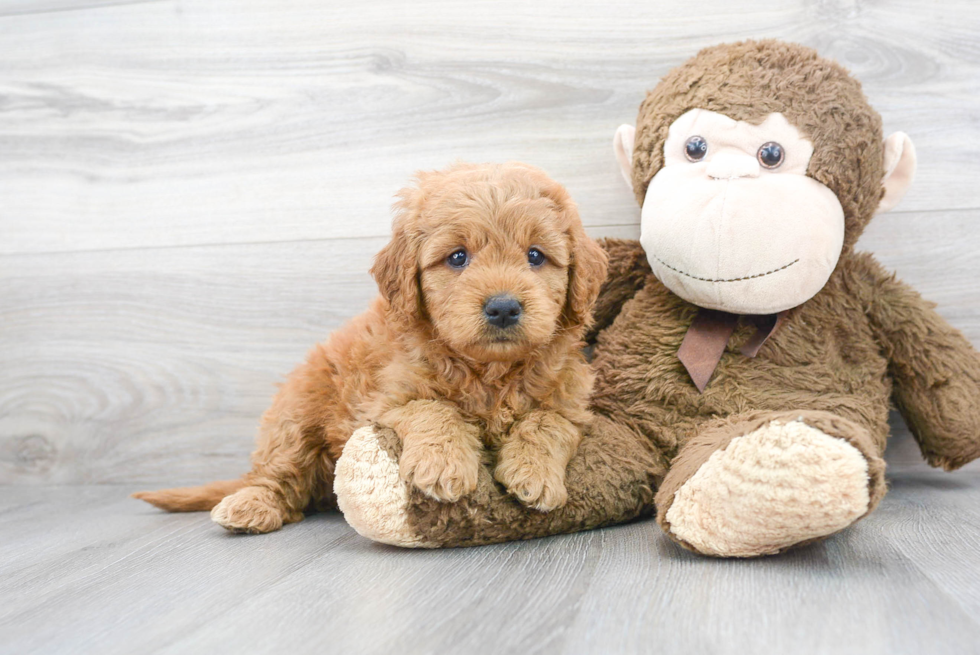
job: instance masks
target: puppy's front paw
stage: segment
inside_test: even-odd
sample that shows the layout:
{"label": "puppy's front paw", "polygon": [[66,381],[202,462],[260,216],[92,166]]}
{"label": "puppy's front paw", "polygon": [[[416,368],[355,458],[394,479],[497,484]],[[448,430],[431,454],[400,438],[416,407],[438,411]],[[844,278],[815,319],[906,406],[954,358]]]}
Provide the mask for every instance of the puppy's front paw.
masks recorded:
{"label": "puppy's front paw", "polygon": [[246,487],[225,498],[210,511],[212,520],[232,532],[239,533],[257,534],[275,531],[283,526],[283,513],[271,490],[259,487]]}
{"label": "puppy's front paw", "polygon": [[454,502],[476,489],[480,462],[480,452],[459,440],[448,439],[439,443],[406,440],[399,462],[399,469],[401,477],[430,497],[442,502]]}
{"label": "puppy's front paw", "polygon": [[494,476],[505,488],[523,504],[542,512],[548,512],[564,505],[567,500],[567,491],[564,484],[565,470],[552,461],[542,452],[535,452],[535,448],[524,442],[512,442],[505,445],[501,450]]}

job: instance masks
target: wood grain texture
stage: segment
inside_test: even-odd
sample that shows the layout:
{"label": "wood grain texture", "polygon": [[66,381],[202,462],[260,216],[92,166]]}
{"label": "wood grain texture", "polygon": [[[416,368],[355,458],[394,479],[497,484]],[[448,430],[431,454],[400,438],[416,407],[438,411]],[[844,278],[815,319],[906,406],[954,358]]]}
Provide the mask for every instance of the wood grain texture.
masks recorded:
{"label": "wood grain texture", "polygon": [[[139,482],[162,485],[238,476],[246,467],[258,420],[279,381],[303,358],[307,350],[346,320],[363,310],[377,290],[367,272],[373,252],[384,244],[382,237],[255,244],[12,255],[0,257],[0,390],[0,481],[23,483]],[[961,245],[975,240],[979,210],[884,215],[873,224],[863,244],[878,252],[883,261],[940,304],[939,311],[980,345],[980,288],[976,284],[976,259]],[[594,231],[629,236],[632,228]],[[909,238],[901,243],[889,238],[898,231]]]}
{"label": "wood grain texture", "polygon": [[980,534],[980,472],[946,475],[918,463],[891,472],[890,491],[877,512],[854,528],[823,543],[778,557],[736,562],[696,557],[667,540],[652,521],[543,540],[447,551],[409,551],[380,546],[357,536],[337,514],[319,515],[275,533],[254,538],[228,535],[202,515],[168,515],[124,497],[131,487],[106,485],[81,487],[9,486],[0,500],[0,653],[196,653],[200,652],[299,653],[439,653],[443,652],[500,653],[837,653],[867,655],[977,653],[980,640],[980,568],[976,557]]}
{"label": "wood grain texture", "polygon": [[591,226],[618,225],[635,220],[634,202],[622,185],[609,148],[617,124],[632,121],[644,90],[702,46],[744,37],[778,37],[810,44],[853,69],[890,129],[905,129],[917,143],[921,159],[919,180],[902,207],[910,211],[979,207],[975,145],[980,139],[974,104],[980,89],[980,8],[971,0],[936,3],[790,0],[779,4],[706,0],[693,12],[685,3],[413,2],[324,3],[309,0],[162,2],[100,6],[51,0],[38,7],[81,8],[0,18],[2,122],[0,128],[1,253],[40,252],[376,236],[387,234],[391,196],[416,169],[441,167],[454,160],[524,160],[540,166],[567,184]]}
{"label": "wood grain texture", "polygon": [[257,420],[279,380],[317,340],[365,307],[375,291],[366,271],[387,230],[390,196],[416,168],[440,166],[453,159],[523,159],[544,166],[573,190],[593,235],[637,236],[638,209],[619,177],[608,144],[615,125],[630,119],[645,88],[703,44],[749,36],[779,36],[809,43],[854,69],[891,128],[908,130],[920,147],[920,176],[901,211],[877,218],[861,242],[934,301],[951,322],[980,344],[980,292],[975,282],[978,211],[975,102],[980,81],[980,51],[971,37],[980,13],[974,4],[788,2],[776,7],[711,1],[694,18],[685,7],[606,6],[511,3],[367,3],[356,9],[322,3],[202,2],[123,3],[52,0],[32,5],[0,1],[0,99],[0,483],[132,482],[166,484],[237,475],[245,466]]}
{"label": "wood grain texture", "polygon": [[0,350],[0,469],[8,482],[41,479],[64,483],[201,478],[217,474],[235,477],[244,471],[259,417],[275,390],[273,384],[298,363],[313,344],[366,306],[376,287],[367,273],[371,252],[381,247],[383,239],[351,252],[349,240],[257,245],[140,250],[11,257],[0,260],[0,277],[13,282],[0,288],[4,345]]}

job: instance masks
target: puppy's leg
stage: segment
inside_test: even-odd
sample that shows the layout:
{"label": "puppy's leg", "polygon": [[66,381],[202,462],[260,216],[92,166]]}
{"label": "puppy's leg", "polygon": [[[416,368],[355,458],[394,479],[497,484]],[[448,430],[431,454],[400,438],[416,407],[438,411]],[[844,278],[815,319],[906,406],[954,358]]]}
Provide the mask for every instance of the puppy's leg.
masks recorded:
{"label": "puppy's leg", "polygon": [[293,407],[299,397],[291,393],[287,384],[263,419],[257,448],[252,457],[252,470],[244,476],[245,487],[224,498],[211,512],[212,520],[233,532],[257,534],[278,530],[285,524],[302,521],[306,506],[327,488],[332,489],[334,460],[328,452],[324,428],[313,423],[297,423],[292,417],[310,418]]}
{"label": "puppy's leg", "polygon": [[379,418],[378,423],[395,430],[402,440],[403,446],[399,468],[401,477],[434,499],[445,502],[455,502],[476,488],[482,450],[479,429],[465,422],[455,406],[442,401],[416,400],[388,411]]}
{"label": "puppy's leg", "polygon": [[551,411],[536,411],[530,413],[513,427],[505,439],[499,451],[494,477],[512,494],[526,506],[545,512],[563,506],[568,498],[564,482],[567,465],[576,451],[581,438],[580,430],[559,413]]}

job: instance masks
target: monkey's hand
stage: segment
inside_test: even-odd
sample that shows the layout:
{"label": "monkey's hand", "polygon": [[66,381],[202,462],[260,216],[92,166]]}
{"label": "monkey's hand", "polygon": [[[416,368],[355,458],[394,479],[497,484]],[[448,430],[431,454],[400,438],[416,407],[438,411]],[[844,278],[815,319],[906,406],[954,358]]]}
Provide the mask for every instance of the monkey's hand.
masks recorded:
{"label": "monkey's hand", "polygon": [[638,241],[622,239],[605,238],[597,240],[600,246],[607,254],[609,259],[607,277],[601,287],[594,311],[594,322],[586,337],[586,342],[593,343],[598,332],[612,324],[624,304],[634,296],[643,286],[648,277],[652,272],[644,251]]}
{"label": "monkey's hand", "polygon": [[870,255],[861,256],[861,271],[872,327],[889,362],[889,373],[894,383],[893,397],[899,410],[919,444],[922,453],[930,465],[950,470],[956,469],[980,456],[980,355],[960,332],[947,323],[934,309],[935,305],[925,300],[913,289],[885,271]]}

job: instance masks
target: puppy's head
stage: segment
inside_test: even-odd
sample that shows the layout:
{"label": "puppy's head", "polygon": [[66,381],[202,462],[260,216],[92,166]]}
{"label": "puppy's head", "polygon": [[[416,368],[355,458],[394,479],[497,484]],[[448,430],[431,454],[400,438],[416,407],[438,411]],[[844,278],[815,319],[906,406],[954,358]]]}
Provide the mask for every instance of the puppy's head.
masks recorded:
{"label": "puppy's head", "polygon": [[605,253],[585,234],[576,208],[564,188],[539,170],[523,164],[485,165],[459,164],[445,171],[420,173],[417,186],[400,191],[391,242],[378,254],[372,272],[389,304],[389,317],[407,326],[427,324],[434,336],[458,353],[479,361],[504,361],[516,359],[553,340],[560,333],[579,338],[591,320],[591,313],[607,269]]}

